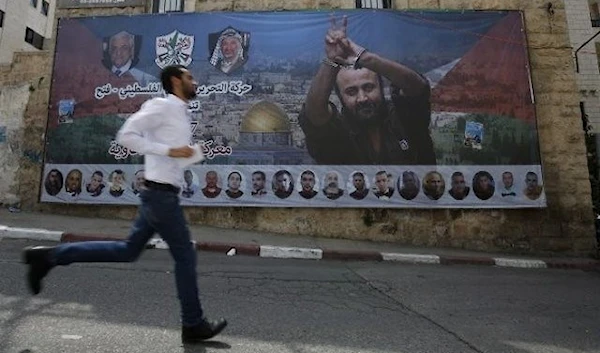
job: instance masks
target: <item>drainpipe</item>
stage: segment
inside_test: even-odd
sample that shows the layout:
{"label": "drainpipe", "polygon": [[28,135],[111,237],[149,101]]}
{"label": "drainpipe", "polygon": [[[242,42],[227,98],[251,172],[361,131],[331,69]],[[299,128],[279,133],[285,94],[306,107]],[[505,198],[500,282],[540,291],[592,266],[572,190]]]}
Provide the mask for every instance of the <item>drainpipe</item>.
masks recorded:
{"label": "drainpipe", "polygon": [[580,50],[591,41],[600,34],[600,31],[599,31],[590,38],[578,47],[575,51],[574,55],[576,67],[576,72],[579,73],[579,66],[578,55],[577,55]]}

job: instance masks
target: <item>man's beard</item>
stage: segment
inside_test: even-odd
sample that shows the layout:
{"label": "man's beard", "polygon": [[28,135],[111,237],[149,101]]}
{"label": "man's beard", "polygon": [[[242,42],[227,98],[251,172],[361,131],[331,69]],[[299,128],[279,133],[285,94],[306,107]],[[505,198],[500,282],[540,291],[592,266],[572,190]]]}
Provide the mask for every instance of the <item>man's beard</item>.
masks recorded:
{"label": "man's beard", "polygon": [[357,104],[353,110],[348,109],[344,104],[343,110],[344,110],[343,114],[347,117],[350,122],[358,128],[366,128],[378,125],[386,116],[386,105],[384,101],[378,103],[369,101]]}
{"label": "man's beard", "polygon": [[192,99],[196,97],[197,95],[196,90],[194,89],[190,90],[186,95],[187,99]]}
{"label": "man's beard", "polygon": [[196,88],[197,87],[193,86],[190,88],[185,93],[185,97],[189,100],[195,98],[197,95]]}

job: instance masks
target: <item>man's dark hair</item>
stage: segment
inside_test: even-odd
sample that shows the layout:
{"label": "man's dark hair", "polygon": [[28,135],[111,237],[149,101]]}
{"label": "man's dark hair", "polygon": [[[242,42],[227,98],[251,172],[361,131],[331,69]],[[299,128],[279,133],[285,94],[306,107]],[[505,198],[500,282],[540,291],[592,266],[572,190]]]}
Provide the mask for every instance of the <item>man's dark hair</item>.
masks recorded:
{"label": "man's dark hair", "polygon": [[264,172],[262,171],[256,171],[251,174],[253,175],[260,175],[263,180],[266,180],[266,176]]}
{"label": "man's dark hair", "polygon": [[314,171],[313,173],[311,170],[304,170],[306,171],[302,172],[301,177],[305,175],[306,174],[310,175],[314,177],[315,177]]}
{"label": "man's dark hair", "polygon": [[182,65],[171,65],[173,66],[168,66],[163,69],[161,73],[161,81],[164,91],[169,94],[173,94],[173,86],[171,80],[172,77],[181,78],[183,73],[183,69],[186,69],[186,67]]}

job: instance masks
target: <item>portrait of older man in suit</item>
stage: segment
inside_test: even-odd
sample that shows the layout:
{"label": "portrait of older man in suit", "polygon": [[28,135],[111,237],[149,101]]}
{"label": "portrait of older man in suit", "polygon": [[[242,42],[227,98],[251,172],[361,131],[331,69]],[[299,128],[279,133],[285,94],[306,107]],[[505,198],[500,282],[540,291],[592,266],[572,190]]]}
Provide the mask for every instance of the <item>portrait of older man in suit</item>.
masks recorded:
{"label": "portrait of older man in suit", "polygon": [[104,39],[103,46],[103,65],[117,77],[131,77],[141,86],[145,86],[152,82],[158,82],[157,78],[135,67],[139,61],[139,53],[141,46],[141,36],[136,36],[126,31],[122,31]]}

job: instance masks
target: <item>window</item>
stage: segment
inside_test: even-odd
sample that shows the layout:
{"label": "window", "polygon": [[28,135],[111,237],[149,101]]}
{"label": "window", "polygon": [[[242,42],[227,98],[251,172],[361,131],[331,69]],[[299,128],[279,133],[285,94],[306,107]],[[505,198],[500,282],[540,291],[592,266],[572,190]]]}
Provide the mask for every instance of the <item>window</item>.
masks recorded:
{"label": "window", "polygon": [[37,8],[38,2],[38,0],[30,0],[30,5],[35,8]]}
{"label": "window", "polygon": [[48,16],[49,9],[49,5],[48,1],[43,0],[42,5],[41,11],[43,15]]}
{"label": "window", "polygon": [[25,41],[33,46],[38,49],[43,49],[44,37],[32,30],[31,28],[27,27],[26,30],[25,37]]}
{"label": "window", "polygon": [[4,13],[5,15],[4,11],[0,10],[0,27],[1,29],[3,27]]}
{"label": "window", "polygon": [[391,8],[391,0],[356,0],[356,8],[371,8],[384,9]]}
{"label": "window", "polygon": [[183,12],[184,0],[153,0],[153,7],[152,12],[155,13],[178,12]]}

